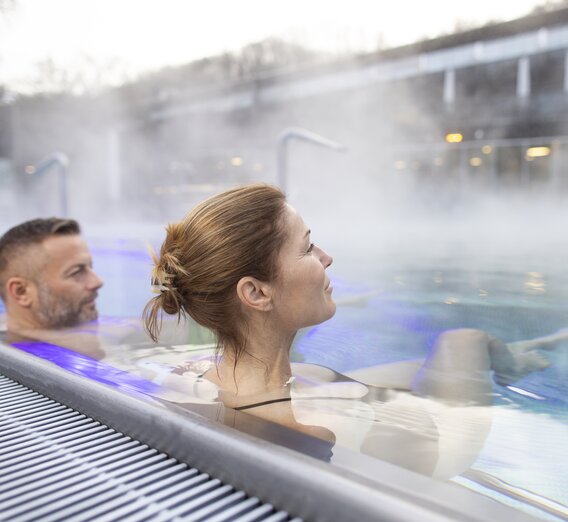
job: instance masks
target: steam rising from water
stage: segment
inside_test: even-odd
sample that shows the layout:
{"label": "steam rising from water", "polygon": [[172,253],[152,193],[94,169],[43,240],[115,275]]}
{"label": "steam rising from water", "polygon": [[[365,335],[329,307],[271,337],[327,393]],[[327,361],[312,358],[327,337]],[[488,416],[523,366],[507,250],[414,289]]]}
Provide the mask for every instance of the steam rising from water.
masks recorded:
{"label": "steam rising from water", "polygon": [[[412,146],[418,143],[431,144],[423,164],[437,160],[437,150],[444,146],[444,121],[426,107],[425,100],[440,100],[439,82],[418,86],[408,82],[298,97],[276,103],[262,101],[262,87],[240,85],[199,98],[154,87],[126,87],[93,100],[62,97],[47,101],[21,99],[5,110],[11,118],[18,171],[3,192],[2,229],[28,218],[59,213],[59,181],[56,171],[37,177],[22,175],[21,165],[32,162],[55,151],[62,151],[71,159],[67,174],[71,216],[80,220],[89,234],[159,240],[163,224],[180,218],[198,201],[229,186],[254,181],[276,182],[276,146],[280,131],[291,126],[303,127],[347,146],[347,152],[342,153],[299,142],[289,143],[287,172],[289,198],[313,230],[315,239],[339,260],[378,260],[392,254],[414,261],[448,251],[472,262],[491,257],[519,259],[542,254],[542,260],[565,259],[567,251],[563,230],[568,222],[565,185],[558,188],[551,180],[523,179],[519,172],[496,171],[497,181],[492,182],[471,167],[467,178],[460,177],[459,166],[440,166],[433,175],[412,168]],[[272,88],[280,85],[276,78],[267,83]],[[511,175],[517,180],[507,184],[502,181]],[[404,163],[410,168],[400,170],[394,166]],[[283,92],[292,88],[282,80]]]}

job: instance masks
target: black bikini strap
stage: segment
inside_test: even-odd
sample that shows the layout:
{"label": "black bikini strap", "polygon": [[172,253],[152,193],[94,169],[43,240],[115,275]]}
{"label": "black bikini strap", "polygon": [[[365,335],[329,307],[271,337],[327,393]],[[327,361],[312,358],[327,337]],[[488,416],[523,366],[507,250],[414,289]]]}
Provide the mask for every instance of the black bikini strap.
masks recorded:
{"label": "black bikini strap", "polygon": [[235,410],[241,411],[242,410],[254,408],[271,404],[282,402],[290,402],[292,398],[288,397],[286,398],[274,399],[252,404],[242,406],[233,408]]}
{"label": "black bikini strap", "polygon": [[[284,398],[269,400],[265,401],[242,406],[233,408],[235,410],[240,410],[250,409],[263,406],[281,402],[291,402],[293,398],[287,397],[289,398]],[[360,400],[364,400],[364,399],[345,397],[321,396],[309,396],[301,397],[294,397],[294,401],[316,400],[343,400],[347,401]]]}

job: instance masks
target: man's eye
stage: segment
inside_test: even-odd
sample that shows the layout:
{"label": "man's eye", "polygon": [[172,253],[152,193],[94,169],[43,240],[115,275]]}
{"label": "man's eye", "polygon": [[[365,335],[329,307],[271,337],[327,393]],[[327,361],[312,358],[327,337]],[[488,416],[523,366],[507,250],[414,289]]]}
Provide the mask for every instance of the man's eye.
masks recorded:
{"label": "man's eye", "polygon": [[313,244],[315,243],[310,243],[310,244],[307,250],[307,253],[311,253],[315,245]]}

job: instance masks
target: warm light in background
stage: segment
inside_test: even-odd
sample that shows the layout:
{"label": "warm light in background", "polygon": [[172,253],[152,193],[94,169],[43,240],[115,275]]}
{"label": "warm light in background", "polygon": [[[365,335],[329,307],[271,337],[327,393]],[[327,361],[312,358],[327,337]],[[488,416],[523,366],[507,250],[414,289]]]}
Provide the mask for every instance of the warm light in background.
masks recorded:
{"label": "warm light in background", "polygon": [[464,136],[460,133],[447,133],[445,137],[446,142],[451,143],[458,143],[462,142]]}
{"label": "warm light in background", "polygon": [[399,160],[395,162],[394,165],[397,170],[404,170],[406,167],[406,162],[402,160]]}
{"label": "warm light in background", "polygon": [[231,158],[231,165],[238,167],[243,165],[244,161],[241,157],[237,156]]}
{"label": "warm light in background", "polygon": [[551,151],[550,147],[542,146],[538,147],[531,147],[527,149],[526,154],[526,158],[529,159],[533,159],[539,157],[544,157],[549,155]]}
{"label": "warm light in background", "polygon": [[488,155],[492,153],[493,149],[490,145],[486,145],[481,148],[483,154]]}
{"label": "warm light in background", "polygon": [[24,169],[25,173],[31,175],[35,174],[36,170],[36,168],[32,165],[27,165]]}
{"label": "warm light in background", "polygon": [[482,165],[482,159],[479,157],[471,157],[469,161],[470,165],[474,167],[478,167]]}

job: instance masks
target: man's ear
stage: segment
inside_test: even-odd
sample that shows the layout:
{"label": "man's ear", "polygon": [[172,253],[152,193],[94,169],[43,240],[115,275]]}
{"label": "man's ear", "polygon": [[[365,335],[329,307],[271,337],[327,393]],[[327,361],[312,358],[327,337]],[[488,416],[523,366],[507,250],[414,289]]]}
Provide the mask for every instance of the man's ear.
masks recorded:
{"label": "man's ear", "polygon": [[7,298],[23,307],[27,308],[32,305],[35,293],[35,285],[33,285],[29,279],[19,276],[15,276],[9,278],[6,282],[6,292]]}
{"label": "man's ear", "polygon": [[240,300],[246,307],[265,312],[272,309],[272,294],[270,284],[261,282],[255,278],[247,276],[240,279],[236,286],[237,294]]}

